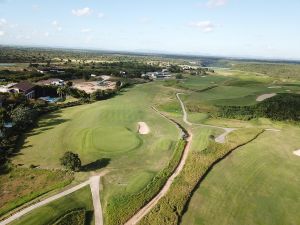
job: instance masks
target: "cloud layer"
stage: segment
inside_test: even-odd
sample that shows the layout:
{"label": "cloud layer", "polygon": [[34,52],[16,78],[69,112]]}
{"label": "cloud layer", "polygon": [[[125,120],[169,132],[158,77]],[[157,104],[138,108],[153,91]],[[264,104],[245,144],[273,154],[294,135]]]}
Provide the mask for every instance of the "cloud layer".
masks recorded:
{"label": "cloud layer", "polygon": [[211,21],[199,21],[197,22],[191,22],[190,25],[191,27],[195,27],[200,29],[204,32],[212,32],[214,30],[215,26]]}
{"label": "cloud layer", "polygon": [[87,16],[91,14],[92,14],[92,10],[88,7],[84,7],[86,8],[78,9],[73,9],[72,12],[73,15],[81,17],[79,16]]}

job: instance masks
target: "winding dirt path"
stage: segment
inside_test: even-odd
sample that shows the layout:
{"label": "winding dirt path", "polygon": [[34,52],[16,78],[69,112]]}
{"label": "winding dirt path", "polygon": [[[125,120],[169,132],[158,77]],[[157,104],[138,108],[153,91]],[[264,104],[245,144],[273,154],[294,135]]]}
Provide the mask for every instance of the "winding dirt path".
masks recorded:
{"label": "winding dirt path", "polygon": [[93,176],[88,180],[80,184],[60,193],[46,199],[40,202],[34,204],[16,213],[10,217],[0,222],[0,225],[6,225],[16,220],[29,213],[33,210],[48,204],[63,197],[81,189],[89,184],[91,189],[93,202],[95,218],[95,225],[103,225],[103,219],[101,206],[99,193],[100,187],[99,189],[100,181],[100,176]]}
{"label": "winding dirt path", "polygon": [[219,143],[225,143],[226,137],[228,134],[238,129],[236,128],[227,128],[218,126],[195,123],[192,123],[188,121],[188,114],[187,114],[185,106],[180,97],[180,95],[183,93],[177,93],[176,96],[178,100],[180,103],[183,113],[183,120],[186,124],[191,126],[192,125],[196,125],[204,127],[220,129],[224,130],[224,133],[215,138],[215,141]]}
{"label": "winding dirt path", "polygon": [[[125,225],[134,225],[138,223],[142,218],[148,214],[151,210],[158,202],[162,197],[166,195],[176,177],[179,175],[183,168],[187,159],[193,137],[191,132],[187,131],[189,136],[186,140],[188,142],[187,143],[183,151],[183,153],[180,161],[176,169],[172,175],[170,176],[165,184],[158,194],[147,204],[136,213],[130,220],[125,223]],[[186,134],[185,133],[179,126],[179,125],[158,111],[156,108],[152,107],[153,109],[163,117],[176,125],[182,132],[182,134]],[[183,119],[185,123],[189,125],[186,114],[183,114]],[[181,106],[182,106],[184,110],[184,106],[183,103]]]}

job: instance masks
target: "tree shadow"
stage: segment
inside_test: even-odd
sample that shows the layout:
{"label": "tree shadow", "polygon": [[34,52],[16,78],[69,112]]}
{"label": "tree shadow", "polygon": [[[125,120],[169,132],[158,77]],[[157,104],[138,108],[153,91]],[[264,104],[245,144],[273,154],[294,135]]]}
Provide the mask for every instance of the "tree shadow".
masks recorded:
{"label": "tree shadow", "polygon": [[81,171],[87,172],[97,170],[105,167],[110,164],[111,159],[109,158],[102,158],[88,164],[84,165],[81,167]]}
{"label": "tree shadow", "polygon": [[92,225],[92,221],[94,213],[93,211],[89,210],[90,211],[86,211],[86,216],[85,214],[86,218],[85,221],[85,225]]}

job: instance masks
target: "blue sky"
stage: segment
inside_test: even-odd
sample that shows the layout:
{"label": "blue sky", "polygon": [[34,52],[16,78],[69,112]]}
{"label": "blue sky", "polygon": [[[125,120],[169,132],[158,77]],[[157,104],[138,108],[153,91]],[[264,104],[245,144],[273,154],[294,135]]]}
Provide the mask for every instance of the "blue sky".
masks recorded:
{"label": "blue sky", "polygon": [[276,0],[272,1],[250,0],[38,0],[0,0],[0,44],[46,46],[54,47],[83,48],[109,50],[159,52],[227,56],[237,56],[288,59],[300,59],[300,0]]}

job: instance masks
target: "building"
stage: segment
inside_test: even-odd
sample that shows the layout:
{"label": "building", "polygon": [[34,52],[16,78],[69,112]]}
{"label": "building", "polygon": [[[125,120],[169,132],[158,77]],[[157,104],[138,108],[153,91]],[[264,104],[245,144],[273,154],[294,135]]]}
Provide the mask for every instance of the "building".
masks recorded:
{"label": "building", "polygon": [[26,98],[31,99],[35,97],[35,90],[36,86],[33,84],[27,81],[23,81],[19,83],[15,85],[14,85],[13,89],[15,92],[24,94]]}
{"label": "building", "polygon": [[59,86],[64,86],[65,84],[64,80],[58,79],[53,79],[50,83],[50,85]]}
{"label": "building", "polygon": [[149,72],[145,74],[144,73],[141,77],[145,78],[147,77],[151,79],[161,79],[170,78],[171,76],[168,71],[169,70],[164,70],[160,72]]}
{"label": "building", "polygon": [[6,93],[13,92],[13,87],[18,83],[12,83],[5,85],[1,85],[0,88],[0,92],[2,93]]}

